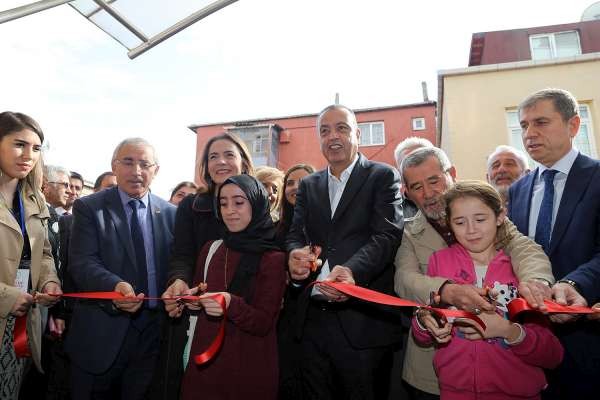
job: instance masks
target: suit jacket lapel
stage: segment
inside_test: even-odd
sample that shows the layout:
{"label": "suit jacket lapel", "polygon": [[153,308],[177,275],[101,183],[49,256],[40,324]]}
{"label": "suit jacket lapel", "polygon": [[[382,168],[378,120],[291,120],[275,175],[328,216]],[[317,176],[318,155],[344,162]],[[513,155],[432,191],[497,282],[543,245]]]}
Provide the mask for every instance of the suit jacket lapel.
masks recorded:
{"label": "suit jacket lapel", "polygon": [[565,186],[552,232],[550,246],[548,253],[549,256],[555,250],[571,220],[576,206],[579,201],[584,194],[589,185],[592,174],[586,173],[586,169],[590,168],[590,166],[580,153],[574,163],[569,173]]}
{"label": "suit jacket lapel", "polygon": [[365,179],[368,174],[367,170],[364,165],[366,161],[364,157],[359,153],[359,158],[353,169],[344,189],[342,196],[333,216],[333,220],[335,220],[341,216],[349,205],[356,194],[362,186]]}
{"label": "suit jacket lapel", "polygon": [[120,199],[117,188],[112,188],[107,194],[107,203],[106,207],[124,246],[134,266],[138,266],[137,265],[130,229],[127,221],[127,217]]}
{"label": "suit jacket lapel", "polygon": [[328,172],[326,168],[325,170],[321,171],[317,175],[319,179],[317,183],[317,189],[318,207],[323,213],[325,218],[324,220],[328,222],[332,220],[331,210],[328,187]]}

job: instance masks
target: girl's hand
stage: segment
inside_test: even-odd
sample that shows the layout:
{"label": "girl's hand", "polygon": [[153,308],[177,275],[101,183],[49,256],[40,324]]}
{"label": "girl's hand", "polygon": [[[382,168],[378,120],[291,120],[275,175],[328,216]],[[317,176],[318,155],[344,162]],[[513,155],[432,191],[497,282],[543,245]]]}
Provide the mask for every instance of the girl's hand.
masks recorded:
{"label": "girl's hand", "polygon": [[40,304],[44,306],[50,307],[56,303],[60,300],[60,296],[55,295],[62,295],[62,291],[60,285],[54,282],[48,282],[42,289],[42,293],[36,293],[35,297],[35,301]]}
{"label": "girl's hand", "polygon": [[[196,286],[189,290],[189,294],[192,295],[201,295],[206,292],[207,288],[207,284],[203,282],[201,282]],[[184,303],[179,303],[183,306],[184,305],[190,310],[199,310],[203,307],[200,300],[196,300],[194,301],[187,301]]]}
{"label": "girl's hand", "polygon": [[11,315],[18,317],[26,315],[30,307],[34,302],[34,297],[27,293],[20,293],[11,310]]}
{"label": "girl's hand", "polygon": [[200,297],[199,301],[204,310],[207,315],[217,317],[222,316],[224,311],[221,307],[220,303],[213,298],[209,297],[218,294],[222,295],[225,299],[225,309],[228,309],[231,299],[231,295],[227,292],[216,292],[214,293],[206,293]]}
{"label": "girl's hand", "polygon": [[452,338],[452,328],[453,324],[443,321],[443,325],[440,327],[437,320],[433,317],[431,311],[423,309],[417,311],[416,317],[419,323],[428,330],[437,343],[445,343],[449,342]]}
{"label": "girl's hand", "polygon": [[463,333],[465,338],[469,340],[476,340],[494,338],[504,338],[509,342],[513,342],[519,338],[521,331],[519,327],[495,312],[484,312],[477,316],[483,321],[486,326],[485,332],[480,331],[481,327],[473,321],[468,319],[457,319],[454,323],[460,324],[459,331]]}

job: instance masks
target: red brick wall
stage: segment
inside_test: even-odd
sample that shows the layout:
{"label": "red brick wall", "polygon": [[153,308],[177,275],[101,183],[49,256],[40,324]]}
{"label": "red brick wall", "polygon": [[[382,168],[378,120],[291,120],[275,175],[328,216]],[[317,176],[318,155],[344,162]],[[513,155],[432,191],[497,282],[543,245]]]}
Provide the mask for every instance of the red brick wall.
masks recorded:
{"label": "red brick wall", "polygon": [[[435,144],[435,104],[426,104],[418,106],[389,108],[370,111],[360,111],[356,113],[358,122],[384,122],[385,144],[380,146],[361,146],[358,150],[370,159],[395,165],[394,156],[394,150],[398,143],[407,137],[414,136],[424,137]],[[296,163],[308,163],[319,169],[326,167],[326,161],[321,153],[316,128],[316,116],[284,118],[258,122],[262,124],[275,123],[283,128],[280,136],[279,155],[277,167],[284,171]],[[224,131],[226,126],[230,126],[234,123],[196,127],[197,138],[196,151],[196,166],[198,164],[205,145],[210,138]],[[412,131],[412,118],[425,117],[426,130]],[[196,181],[199,181],[198,168],[196,168]]]}

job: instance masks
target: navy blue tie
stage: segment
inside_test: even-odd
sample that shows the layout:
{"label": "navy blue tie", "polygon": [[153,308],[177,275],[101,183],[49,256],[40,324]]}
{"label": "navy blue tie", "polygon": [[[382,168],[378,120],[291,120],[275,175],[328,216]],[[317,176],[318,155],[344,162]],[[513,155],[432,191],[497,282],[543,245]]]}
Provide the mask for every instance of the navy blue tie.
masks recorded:
{"label": "navy blue tie", "polygon": [[140,200],[130,200],[128,204],[132,208],[131,229],[131,234],[136,258],[137,268],[137,281],[136,294],[143,293],[147,296],[149,295],[148,290],[148,279],[146,255],[142,230],[139,220],[137,211],[140,205]]}
{"label": "navy blue tie", "polygon": [[535,241],[542,246],[545,252],[548,253],[550,243],[552,227],[553,204],[554,194],[554,177],[558,171],[555,170],[548,169],[542,173],[542,177],[544,180],[544,192],[536,225]]}

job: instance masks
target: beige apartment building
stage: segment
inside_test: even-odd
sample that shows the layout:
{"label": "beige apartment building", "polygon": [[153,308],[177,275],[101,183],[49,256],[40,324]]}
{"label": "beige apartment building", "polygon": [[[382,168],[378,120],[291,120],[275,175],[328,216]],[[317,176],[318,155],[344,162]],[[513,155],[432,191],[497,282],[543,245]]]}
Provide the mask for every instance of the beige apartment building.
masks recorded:
{"label": "beige apartment building", "polygon": [[439,71],[438,118],[437,142],[447,153],[457,168],[459,179],[485,179],[486,167],[486,157],[497,145],[506,144],[522,149],[521,132],[516,107],[530,93],[548,87],[556,87],[568,90],[579,100],[582,123],[574,145],[585,154],[598,159],[600,136],[600,20],[577,23],[506,31],[479,33],[473,35],[469,68]]}

